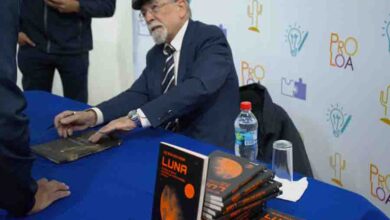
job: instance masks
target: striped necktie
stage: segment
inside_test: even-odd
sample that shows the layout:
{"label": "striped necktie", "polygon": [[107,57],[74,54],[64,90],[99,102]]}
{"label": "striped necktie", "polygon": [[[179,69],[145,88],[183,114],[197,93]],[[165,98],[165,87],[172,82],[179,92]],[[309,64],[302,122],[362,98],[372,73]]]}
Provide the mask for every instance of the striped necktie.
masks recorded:
{"label": "striped necktie", "polygon": [[[174,55],[175,49],[172,45],[168,44],[167,43],[164,47],[163,52],[167,57],[163,71],[163,75],[164,77],[161,83],[162,93],[164,94],[171,88],[175,86],[174,62]],[[174,132],[178,130],[179,126],[179,121],[177,118],[171,121],[162,126],[167,130],[169,130]]]}
{"label": "striped necktie", "polygon": [[164,47],[163,53],[167,56],[165,64],[163,71],[163,75],[164,77],[161,83],[162,92],[163,94],[165,93],[171,88],[175,85],[174,63],[174,56],[175,48],[169,44],[166,44]]}

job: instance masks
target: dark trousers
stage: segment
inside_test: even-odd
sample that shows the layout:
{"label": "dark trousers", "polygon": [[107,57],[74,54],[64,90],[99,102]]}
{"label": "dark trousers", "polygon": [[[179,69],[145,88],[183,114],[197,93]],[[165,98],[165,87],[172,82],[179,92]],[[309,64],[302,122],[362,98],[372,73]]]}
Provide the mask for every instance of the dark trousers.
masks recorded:
{"label": "dark trousers", "polygon": [[51,93],[55,69],[58,70],[62,83],[64,96],[85,103],[88,101],[88,76],[89,56],[88,52],[77,54],[64,55],[62,54],[49,54],[35,48],[26,45],[21,47],[20,48],[18,54],[18,65],[22,73],[22,84],[24,90],[43,90]]}
{"label": "dark trousers", "polygon": [[26,105],[22,92],[16,85],[16,61],[15,61],[18,32],[19,18],[19,0],[0,0],[0,210],[5,209],[16,215],[22,215],[30,211],[35,202],[34,197],[36,190],[36,183],[31,177],[31,170],[33,159],[29,146],[29,141],[28,120],[24,112]]}

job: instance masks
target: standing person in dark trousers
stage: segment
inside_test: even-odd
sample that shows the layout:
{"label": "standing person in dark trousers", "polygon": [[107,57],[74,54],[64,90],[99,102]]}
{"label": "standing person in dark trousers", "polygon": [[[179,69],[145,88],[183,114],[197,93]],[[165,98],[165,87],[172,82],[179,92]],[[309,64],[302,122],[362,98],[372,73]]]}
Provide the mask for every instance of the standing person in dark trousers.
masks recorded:
{"label": "standing person in dark trousers", "polygon": [[83,102],[88,102],[88,78],[89,52],[93,47],[92,42],[91,17],[109,17],[114,15],[116,0],[24,0],[21,9],[21,29],[18,42],[20,46],[18,54],[19,67],[23,75],[22,82],[24,90],[42,90],[51,92],[55,68],[59,73],[62,81],[64,96],[73,99]]}
{"label": "standing person in dark trousers", "polygon": [[31,170],[33,159],[29,146],[29,139],[28,120],[23,112],[26,106],[26,103],[22,93],[16,85],[16,47],[18,34],[19,14],[19,0],[1,0],[0,3],[0,95],[0,209],[4,209],[15,215],[24,215],[28,213],[34,213],[44,209],[56,200],[70,195],[69,188],[66,184],[53,180],[41,179],[36,182],[31,176]]}

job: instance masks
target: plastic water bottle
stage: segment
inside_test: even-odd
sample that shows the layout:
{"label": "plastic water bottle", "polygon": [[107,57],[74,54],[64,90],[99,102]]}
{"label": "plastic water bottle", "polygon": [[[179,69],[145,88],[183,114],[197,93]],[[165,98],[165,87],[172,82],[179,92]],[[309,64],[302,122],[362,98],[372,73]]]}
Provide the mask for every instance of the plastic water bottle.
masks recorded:
{"label": "plastic water bottle", "polygon": [[258,144],[257,140],[258,124],[257,119],[251,111],[252,107],[251,102],[243,101],[240,105],[241,111],[235,121],[235,134],[236,138],[235,145],[235,155],[246,158],[252,161],[256,160],[258,153]]}

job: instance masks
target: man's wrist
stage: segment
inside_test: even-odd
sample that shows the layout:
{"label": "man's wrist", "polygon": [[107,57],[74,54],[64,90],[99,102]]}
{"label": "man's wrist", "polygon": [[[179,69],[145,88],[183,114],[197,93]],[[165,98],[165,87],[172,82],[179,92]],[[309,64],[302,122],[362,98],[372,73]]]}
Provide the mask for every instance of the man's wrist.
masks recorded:
{"label": "man's wrist", "polygon": [[134,122],[137,127],[142,127],[142,126],[139,115],[138,116],[137,110],[133,110],[129,112],[127,116],[130,120]]}
{"label": "man's wrist", "polygon": [[90,127],[94,127],[96,125],[97,119],[97,114],[93,109],[89,109],[84,111],[88,114],[87,118],[88,116],[88,126]]}

